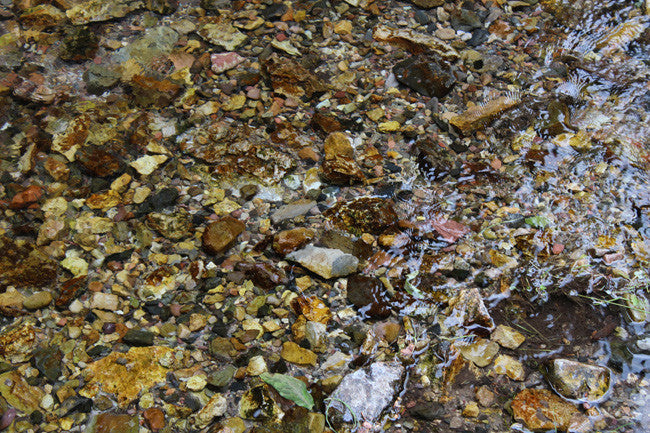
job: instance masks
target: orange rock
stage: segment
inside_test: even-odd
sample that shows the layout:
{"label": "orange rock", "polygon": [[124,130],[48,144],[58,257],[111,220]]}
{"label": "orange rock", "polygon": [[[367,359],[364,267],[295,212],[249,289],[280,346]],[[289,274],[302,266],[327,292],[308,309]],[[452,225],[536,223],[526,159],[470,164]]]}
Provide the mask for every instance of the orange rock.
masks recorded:
{"label": "orange rock", "polygon": [[526,424],[527,428],[534,431],[543,431],[556,429],[566,431],[572,423],[572,420],[580,416],[580,413],[576,407],[559,397],[549,390],[541,389],[524,389],[514,398],[511,405],[515,419]]}
{"label": "orange rock", "polygon": [[164,412],[159,408],[154,407],[147,409],[143,412],[143,416],[147,424],[152,431],[157,431],[165,427],[165,417]]}
{"label": "orange rock", "polygon": [[203,233],[202,240],[203,249],[209,254],[216,255],[226,250],[245,229],[245,224],[241,221],[229,216],[227,216],[217,221],[209,224]]}
{"label": "orange rock", "polygon": [[280,254],[285,255],[298,249],[305,245],[314,238],[314,233],[312,230],[305,228],[296,228],[294,229],[282,231],[275,235],[273,245],[274,250]]}
{"label": "orange rock", "polygon": [[14,196],[9,206],[11,210],[12,209],[22,209],[30,206],[35,203],[39,200],[43,193],[41,187],[36,185],[32,185],[28,187],[28,188]]}

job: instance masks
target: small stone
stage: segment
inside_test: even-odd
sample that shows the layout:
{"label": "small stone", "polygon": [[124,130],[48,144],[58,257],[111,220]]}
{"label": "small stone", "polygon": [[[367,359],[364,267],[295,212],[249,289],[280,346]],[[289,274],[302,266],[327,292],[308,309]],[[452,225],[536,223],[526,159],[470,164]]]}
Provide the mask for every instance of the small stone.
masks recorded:
{"label": "small stone", "polygon": [[327,217],[332,220],[335,226],[341,229],[358,236],[367,233],[378,235],[391,228],[395,227],[399,218],[392,203],[385,199],[373,197],[364,197],[348,202],[341,202],[322,213]]}
{"label": "small stone", "polygon": [[228,51],[234,51],[239,46],[246,41],[247,37],[229,23],[223,22],[217,23],[208,23],[203,25],[198,31],[199,35],[211,43],[222,47]]}
{"label": "small stone", "polygon": [[486,386],[484,385],[478,388],[476,392],[476,397],[480,405],[484,407],[489,407],[493,405],[496,401],[494,393]]}
{"label": "small stone", "polygon": [[0,311],[17,311],[21,309],[24,305],[24,303],[27,298],[13,287],[9,287],[5,293],[0,293]]}
{"label": "small stone", "polygon": [[311,349],[317,352],[325,352],[327,349],[327,327],[324,323],[309,321],[305,325],[305,338],[309,341]]}
{"label": "small stone", "polygon": [[210,223],[206,228],[202,236],[202,241],[203,249],[209,254],[216,255],[224,251],[232,245],[239,234],[243,232],[245,228],[245,224],[241,221],[229,216],[227,216],[216,222]]}
{"label": "small stone", "polygon": [[202,427],[207,425],[211,423],[214,419],[221,416],[225,414],[227,409],[227,399],[218,393],[213,395],[205,406],[197,413],[196,418],[197,424]]}
{"label": "small stone", "polygon": [[515,420],[519,421],[524,423],[528,429],[535,431],[557,430],[566,431],[575,417],[580,415],[580,412],[572,405],[548,390],[542,389],[524,389],[516,395],[511,404],[512,409]]}
{"label": "small stone", "polygon": [[352,30],[352,22],[348,20],[343,20],[336,22],[334,25],[334,31],[336,34],[343,35],[351,34]]}
{"label": "small stone", "polygon": [[165,155],[146,155],[139,158],[131,163],[130,164],[139,174],[144,175],[149,175],[155,171],[160,165],[167,161],[168,157]]}
{"label": "small stone", "polygon": [[498,374],[503,374],[507,376],[513,380],[519,381],[523,381],[525,378],[525,374],[524,369],[522,363],[510,356],[506,355],[499,355],[494,361],[494,371]]}
{"label": "small stone", "polygon": [[380,123],[378,126],[379,131],[384,133],[389,132],[394,132],[399,130],[401,126],[399,122],[395,121],[388,121],[386,122]]}
{"label": "small stone", "polygon": [[442,98],[448,94],[456,83],[456,79],[449,64],[440,59],[425,55],[414,55],[396,64],[393,68],[396,80],[424,96]]}
{"label": "small stone", "polygon": [[129,13],[142,7],[144,2],[136,0],[113,0],[109,1],[101,0],[88,0],[77,3],[74,3],[72,7],[65,12],[67,16],[73,24],[77,25],[91,22],[104,21],[125,16]]}
{"label": "small stone", "polygon": [[94,416],[86,428],[85,432],[88,433],[139,433],[139,417],[136,415],[120,414],[108,413],[100,413]]}
{"label": "small stone", "polygon": [[426,9],[430,9],[436,7],[441,6],[446,2],[443,0],[410,0],[413,4],[421,8]]}
{"label": "small stone", "polygon": [[131,346],[152,346],[154,341],[154,335],[151,331],[143,330],[138,330],[132,329],[127,331],[122,340],[125,343]]}
{"label": "small stone", "polygon": [[285,361],[301,365],[311,365],[315,366],[317,362],[317,355],[313,352],[307,349],[302,348],[297,344],[293,342],[285,342],[282,347],[281,356]]}
{"label": "small stone", "polygon": [[255,356],[250,359],[248,364],[246,368],[246,374],[249,376],[258,376],[263,373],[267,371],[267,366],[263,356]]}
{"label": "small stone", "polygon": [[218,388],[224,388],[229,384],[233,377],[237,369],[231,365],[226,365],[226,366],[215,372],[209,375],[207,379],[209,385]]}
{"label": "small stone", "polygon": [[34,310],[44,308],[48,306],[51,302],[53,298],[52,299],[52,294],[48,291],[42,291],[34,294],[30,296],[24,300],[23,305],[26,309],[30,310]]}
{"label": "small stone", "polygon": [[511,349],[516,349],[525,341],[525,337],[522,334],[510,327],[505,325],[498,325],[491,335],[491,339],[496,342],[503,347]]}
{"label": "small stone", "polygon": [[489,340],[479,338],[473,343],[461,346],[460,351],[464,358],[472,362],[479,367],[484,367],[490,364],[492,360],[498,352],[499,348],[498,344]]}
{"label": "small stone", "polygon": [[232,69],[241,63],[246,59],[235,52],[228,52],[226,53],[215,53],[211,55],[212,71],[216,73],[222,73],[228,70]]}
{"label": "small stone", "polygon": [[347,300],[358,308],[358,310],[362,317],[368,316],[374,318],[387,318],[392,312],[390,298],[385,288],[379,279],[363,275],[353,275],[348,278],[347,291]]}
{"label": "small stone", "polygon": [[345,276],[350,274],[356,271],[359,263],[359,260],[351,254],[347,254],[335,249],[316,247],[311,245],[299,250],[293,252],[286,256],[287,259],[297,262],[311,271],[326,279]]}
{"label": "small stone", "polygon": [[52,383],[56,382],[62,372],[62,364],[63,354],[58,347],[50,346],[45,347],[40,347],[35,350],[32,361],[34,365],[45,378]]}
{"label": "small stone", "polygon": [[119,307],[119,299],[118,295],[99,292],[95,292],[92,296],[90,306],[91,308],[112,311],[116,311]]}
{"label": "small stone", "polygon": [[474,418],[478,417],[479,413],[480,413],[478,405],[476,402],[470,402],[463,408],[462,415],[465,417],[470,418]]}
{"label": "small stone", "polygon": [[152,407],[147,409],[143,411],[143,416],[148,427],[154,432],[163,429],[166,425],[164,412],[160,408]]}
{"label": "small stone", "polygon": [[195,392],[198,392],[204,389],[207,384],[207,380],[205,376],[201,374],[202,375],[197,375],[193,376],[187,380],[186,384],[188,389]]}

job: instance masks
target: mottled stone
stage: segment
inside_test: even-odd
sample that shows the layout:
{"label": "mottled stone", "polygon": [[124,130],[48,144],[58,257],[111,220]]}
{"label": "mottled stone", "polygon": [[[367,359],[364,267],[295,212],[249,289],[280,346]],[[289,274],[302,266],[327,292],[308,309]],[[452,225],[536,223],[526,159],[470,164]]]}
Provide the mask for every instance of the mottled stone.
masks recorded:
{"label": "mottled stone", "polygon": [[165,382],[169,368],[160,364],[161,359],[173,355],[173,349],[167,347],[151,346],[149,347],[132,347],[127,353],[120,353],[114,352],[103,358],[90,364],[83,370],[83,374],[86,379],[86,384],[80,392],[82,396],[92,398],[100,391],[116,395],[118,403],[122,408],[137,398],[141,391],[149,389],[158,383]]}
{"label": "mottled stone", "polygon": [[386,318],[390,315],[392,310],[389,296],[381,281],[376,278],[363,275],[353,275],[348,278],[347,291],[347,301],[357,307],[362,317]]}
{"label": "mottled stone", "polygon": [[[134,97],[134,101],[141,107],[148,107],[161,108],[169,106],[179,95],[182,89],[180,85],[173,82],[168,79],[159,79],[149,76],[136,74],[130,79],[131,90]],[[154,155],[157,159],[151,160],[160,164],[159,160],[166,155]]]}
{"label": "mottled stone", "polygon": [[0,394],[6,401],[10,405],[14,408],[26,414],[29,414],[38,409],[45,393],[38,387],[29,385],[25,379],[18,370],[13,370],[0,375]]}
{"label": "mottled stone", "polygon": [[227,216],[218,221],[209,224],[206,228],[202,236],[202,245],[205,252],[214,255],[221,253],[231,246],[235,240],[245,229],[245,224],[241,221],[229,216]]}
{"label": "mottled stone", "polygon": [[263,71],[269,75],[272,88],[277,93],[298,99],[305,97],[310,99],[327,91],[329,87],[320,78],[308,70],[299,63],[288,58],[278,56],[274,53],[267,59],[262,64]]}
{"label": "mottled stone", "polygon": [[396,64],[393,68],[393,72],[397,80],[408,87],[424,96],[442,98],[450,92],[456,81],[449,64],[437,59],[432,56],[417,55],[408,58]]}
{"label": "mottled stone", "polygon": [[208,425],[216,418],[221,416],[225,414],[227,409],[227,401],[225,397],[218,393],[213,395],[205,406],[197,413],[196,418],[196,422],[199,427],[203,427]]}
{"label": "mottled stone", "polygon": [[494,329],[494,323],[483,301],[481,294],[477,288],[472,289],[464,289],[456,296],[449,301],[449,305],[447,309],[447,317],[445,320],[446,326],[457,326],[461,325],[469,328],[473,325],[477,325],[488,331]]}
{"label": "mottled stone", "polygon": [[139,433],[139,419],[138,415],[119,414],[111,413],[99,413],[92,418],[85,430],[86,433]]}
{"label": "mottled stone", "polygon": [[592,404],[600,402],[608,396],[611,384],[611,373],[608,368],[601,366],[588,364],[566,359],[554,359],[546,365],[546,375],[549,382],[555,391],[566,398]]}
{"label": "mottled stone", "polygon": [[301,347],[297,344],[289,341],[284,343],[282,347],[281,356],[285,361],[301,365],[311,365],[315,366],[317,361],[317,355],[310,350]]}
{"label": "mottled stone", "polygon": [[430,9],[436,7],[441,6],[446,2],[443,0],[410,0],[412,3],[421,8],[426,9]]}
{"label": "mottled stone", "polygon": [[484,367],[489,364],[498,352],[499,348],[498,344],[489,340],[481,339],[477,339],[475,342],[460,346],[460,351],[464,358],[471,361],[479,367]]}
{"label": "mottled stone", "polygon": [[34,30],[42,30],[57,26],[66,20],[66,15],[60,10],[54,6],[49,4],[41,4],[25,10],[20,16],[19,19],[23,26],[28,27]]}
{"label": "mottled stone", "polygon": [[93,308],[111,311],[116,311],[119,307],[119,298],[117,295],[113,294],[98,292],[94,292],[91,299],[90,307]]}
{"label": "mottled stone", "polygon": [[228,22],[218,22],[214,23],[205,23],[198,31],[199,35],[211,43],[222,47],[228,51],[234,51],[235,49],[246,41],[247,37]]}
{"label": "mottled stone", "polygon": [[11,363],[19,363],[24,362],[30,358],[32,353],[33,347],[36,337],[35,328],[31,322],[26,321],[4,329],[0,334],[0,356]]}
{"label": "mottled stone", "polygon": [[326,279],[340,277],[348,275],[356,271],[359,263],[358,259],[350,254],[346,254],[339,250],[317,247],[311,245],[299,250],[295,251],[286,256],[287,259],[297,262],[311,271]]}
{"label": "mottled stone", "polygon": [[143,412],[143,416],[147,425],[148,425],[151,430],[155,432],[164,428],[166,424],[165,419],[165,414],[160,408],[152,407],[147,409]]}
{"label": "mottled stone", "polygon": [[171,213],[151,213],[147,215],[146,220],[149,227],[157,231],[166,238],[172,240],[179,240],[189,236],[193,228],[192,219],[191,214],[182,208],[173,210],[175,211]]}
{"label": "mottled stone", "polygon": [[274,211],[270,218],[275,225],[285,220],[294,218],[305,214],[315,207],[317,203],[312,200],[301,199],[283,206]]}
{"label": "mottled stone", "polygon": [[76,4],[66,11],[67,16],[73,24],[77,25],[92,22],[104,21],[122,17],[133,11],[143,7],[145,3],[141,0],[88,0]]}
{"label": "mottled stone", "polygon": [[517,360],[510,356],[506,355],[498,355],[494,361],[494,371],[498,374],[503,374],[509,377],[510,379],[518,381],[523,381],[525,378],[525,374],[523,364]]}
{"label": "mottled stone", "polygon": [[374,198],[364,197],[348,202],[342,202],[324,212],[324,215],[332,220],[335,226],[358,236],[364,233],[380,234],[396,225],[398,218],[393,205],[390,201],[379,198]]}
{"label": "mottled stone", "polygon": [[216,73],[221,73],[234,68],[245,60],[245,58],[234,52],[229,52],[225,53],[215,53],[211,55],[212,71]]}
{"label": "mottled stone", "polygon": [[486,104],[478,105],[471,107],[461,114],[455,116],[450,119],[450,124],[457,128],[461,133],[466,135],[471,133],[486,126],[492,121],[505,112],[517,106],[520,102],[517,97],[504,96],[488,101]]}
{"label": "mottled stone", "polygon": [[87,27],[74,27],[63,39],[61,49],[59,53],[59,57],[64,60],[71,61],[81,61],[88,60],[94,57],[99,47],[99,37]]}
{"label": "mottled stone", "polygon": [[557,396],[548,390],[542,389],[524,389],[516,395],[511,404],[515,420],[522,422],[531,430],[536,431],[556,430],[566,431],[572,423],[580,414],[576,407]]}
{"label": "mottled stone", "polygon": [[358,165],[354,158],[354,152],[350,140],[347,135],[341,132],[333,132],[326,139],[324,145],[325,158],[321,166],[324,178],[331,183],[338,184],[347,184],[365,180],[365,176]]}
{"label": "mottled stone", "polygon": [[365,367],[345,376],[343,380],[331,395],[329,415],[339,412],[342,420],[349,423],[353,421],[353,414],[363,414],[365,420],[372,422],[378,419],[382,412],[393,400],[395,395],[399,390],[400,382],[405,369],[400,363],[375,362],[369,366]]}
{"label": "mottled stone", "polygon": [[54,383],[60,377],[62,370],[62,364],[63,354],[58,347],[50,346],[36,348],[34,352],[32,362],[42,375],[46,377],[50,382]]}

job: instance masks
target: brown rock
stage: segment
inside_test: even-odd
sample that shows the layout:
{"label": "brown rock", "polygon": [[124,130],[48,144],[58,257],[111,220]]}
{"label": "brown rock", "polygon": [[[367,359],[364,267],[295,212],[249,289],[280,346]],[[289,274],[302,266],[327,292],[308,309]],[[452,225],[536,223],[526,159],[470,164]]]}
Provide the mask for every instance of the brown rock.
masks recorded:
{"label": "brown rock", "polygon": [[280,254],[285,255],[298,249],[304,246],[314,238],[315,234],[312,230],[305,228],[294,228],[296,229],[286,230],[280,232],[274,236],[273,245],[274,250]]}
{"label": "brown rock", "polygon": [[65,162],[58,158],[54,156],[50,156],[45,160],[44,166],[46,170],[54,180],[61,182],[62,181],[66,181],[69,177],[70,170],[67,166]]}
{"label": "brown rock", "polygon": [[123,162],[118,156],[102,147],[98,146],[85,146],[76,153],[76,158],[83,168],[93,176],[104,177],[111,177],[120,174],[123,170],[124,166]]}
{"label": "brown rock", "polygon": [[284,285],[288,283],[288,280],[285,273],[282,269],[275,267],[269,263],[262,262],[258,263],[251,263],[241,262],[236,265],[236,270],[243,271],[247,278],[251,280],[256,285],[267,290],[270,290],[279,285]]}
{"label": "brown rock", "polygon": [[41,30],[54,27],[66,20],[66,15],[59,9],[49,4],[43,4],[27,9],[24,13],[20,15],[19,20],[25,27],[29,27],[35,30]]}
{"label": "brown rock", "polygon": [[131,82],[131,86],[135,101],[139,105],[143,107],[155,107],[160,108],[168,106],[174,101],[181,91],[181,86],[166,79],[158,80],[152,77],[141,75],[135,75]]}
{"label": "brown rock", "polygon": [[37,203],[43,193],[42,188],[36,185],[32,185],[27,188],[21,192],[15,195],[9,205],[10,209],[21,209],[26,208],[33,204]]}
{"label": "brown rock", "polygon": [[519,104],[520,100],[516,97],[504,96],[492,100],[482,105],[478,105],[471,107],[461,114],[450,119],[450,124],[457,128],[463,134],[469,134],[479,129],[483,128],[487,124],[503,113]]}
{"label": "brown rock", "polygon": [[411,0],[412,3],[421,8],[426,9],[430,9],[436,7],[441,6],[446,2],[443,0]]}
{"label": "brown rock", "polygon": [[12,363],[17,363],[24,362],[30,358],[32,352],[36,337],[34,326],[29,322],[24,322],[4,330],[0,335],[0,356]]}
{"label": "brown rock", "polygon": [[315,366],[317,361],[317,355],[313,352],[311,350],[305,349],[293,342],[285,342],[282,347],[281,356],[285,361],[301,365],[311,365]]}
{"label": "brown rock", "polygon": [[165,416],[163,411],[160,408],[155,407],[147,409],[143,412],[143,416],[147,424],[152,431],[157,431],[165,427]]}
{"label": "brown rock", "polygon": [[310,99],[315,95],[322,94],[328,90],[328,86],[318,77],[305,68],[299,63],[288,58],[278,56],[274,53],[262,64],[263,70],[270,78],[271,85],[276,93],[299,99],[304,96]]}
{"label": "brown rock", "polygon": [[139,430],[139,420],[137,415],[120,414],[112,413],[99,413],[90,422],[86,430],[87,433],[137,433]]}
{"label": "brown rock", "polygon": [[324,145],[325,159],[322,166],[323,177],[330,182],[336,184],[349,184],[364,180],[365,176],[358,165],[354,158],[354,151],[351,145],[350,139],[342,132],[333,132],[326,139]]}
{"label": "brown rock", "polygon": [[448,64],[440,60],[433,56],[417,55],[406,59],[398,63],[393,67],[393,71],[397,80],[415,91],[425,96],[441,98],[445,96],[450,92],[456,81],[451,68]]}
{"label": "brown rock", "polygon": [[531,430],[536,431],[557,430],[566,431],[572,423],[572,419],[577,418],[580,414],[576,407],[559,397],[549,390],[541,389],[524,389],[518,394],[514,398],[511,405],[515,420],[522,422]]}
{"label": "brown rock", "polygon": [[329,209],[323,213],[326,217],[330,218],[338,228],[345,230],[356,235],[360,235],[364,233],[379,234],[394,226],[398,222],[398,217],[393,205],[390,201],[379,198],[369,198],[365,197],[349,202],[342,202]]}
{"label": "brown rock", "polygon": [[5,236],[0,236],[0,249],[3,253],[0,256],[0,285],[13,285],[17,287],[24,287],[28,286],[37,287],[44,287],[56,282],[58,264],[52,260],[43,252],[31,244],[18,241],[16,242]]}
{"label": "brown rock", "polygon": [[206,228],[202,236],[202,245],[204,250],[209,254],[216,255],[226,250],[245,229],[245,224],[241,221],[229,216],[227,216],[217,221],[209,224]]}
{"label": "brown rock", "polygon": [[55,306],[58,308],[64,308],[68,306],[76,297],[80,295],[83,290],[85,290],[85,284],[88,277],[84,275],[82,276],[76,277],[68,280],[63,283],[59,291],[58,296],[55,301]]}

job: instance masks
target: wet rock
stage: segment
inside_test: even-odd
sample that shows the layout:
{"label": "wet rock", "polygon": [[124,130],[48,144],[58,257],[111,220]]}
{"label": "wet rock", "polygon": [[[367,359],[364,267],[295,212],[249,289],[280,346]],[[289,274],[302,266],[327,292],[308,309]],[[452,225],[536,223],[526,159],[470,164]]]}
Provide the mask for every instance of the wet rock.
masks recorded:
{"label": "wet rock", "polygon": [[469,418],[477,418],[480,412],[478,406],[479,405],[475,402],[470,402],[463,408],[462,412],[462,416]]}
{"label": "wet rock", "polygon": [[145,200],[140,206],[138,210],[138,214],[145,214],[162,210],[175,204],[179,196],[179,191],[175,188],[171,187],[169,188],[165,188],[147,197]]}
{"label": "wet rock", "polygon": [[471,107],[461,114],[453,117],[449,120],[450,124],[457,128],[462,134],[467,135],[475,131],[485,127],[492,121],[507,111],[515,107],[520,103],[520,99],[516,96],[505,96],[490,100],[486,103]]}
{"label": "wet rock", "polygon": [[332,314],[330,310],[324,302],[315,296],[307,296],[303,295],[294,299],[291,303],[291,305],[297,315],[302,315],[307,320],[322,323],[327,325],[332,318]]}
{"label": "wet rock", "polygon": [[212,44],[220,46],[228,51],[234,51],[239,46],[245,42],[247,38],[245,34],[242,33],[229,23],[224,21],[219,21],[215,22],[209,22],[201,26],[198,31],[199,35]]}
{"label": "wet rock", "polygon": [[61,45],[61,49],[59,52],[59,57],[64,60],[75,62],[93,59],[99,48],[99,39],[96,33],[92,31],[87,27],[75,27],[64,37]]}
{"label": "wet rock", "polygon": [[277,224],[285,220],[294,218],[305,214],[315,207],[317,203],[313,200],[301,199],[292,203],[282,206],[272,213],[271,218],[273,224]]}
{"label": "wet rock", "polygon": [[97,361],[90,363],[82,372],[87,381],[80,393],[83,397],[93,398],[100,391],[116,395],[118,404],[123,408],[135,399],[141,391],[149,389],[158,383],[165,382],[169,368],[162,365],[163,360],[173,357],[173,349],[159,346],[152,346],[148,347],[133,347],[126,353],[112,353]]}
{"label": "wet rock", "polygon": [[31,206],[32,205],[36,204],[43,194],[43,191],[41,187],[36,185],[31,185],[22,191],[14,195],[9,205],[9,209],[23,209]]}
{"label": "wet rock", "polygon": [[87,88],[88,92],[96,95],[100,95],[106,91],[114,87],[118,84],[121,77],[119,73],[104,65],[92,63],[88,67],[84,73],[83,78]]}
{"label": "wet rock", "polygon": [[447,312],[448,316],[445,320],[445,324],[449,326],[456,326],[461,325],[470,328],[475,328],[477,324],[487,332],[494,328],[494,323],[484,303],[481,295],[478,289],[473,289],[464,289],[455,297],[450,300]]}
{"label": "wet rock", "polygon": [[61,376],[62,368],[62,362],[63,354],[58,347],[49,346],[45,347],[40,347],[35,350],[33,355],[32,362],[42,375],[46,377],[49,382],[54,383]]}
{"label": "wet rock", "polygon": [[472,362],[479,367],[484,367],[490,364],[498,352],[499,348],[498,344],[489,340],[481,339],[479,338],[473,343],[460,346],[460,351],[464,358]]}
{"label": "wet rock", "polygon": [[336,230],[327,230],[320,236],[319,240],[322,245],[329,248],[338,249],[346,253],[351,254],[360,259],[365,259],[369,257],[373,254],[373,246],[358,237],[351,236],[350,234]]}
{"label": "wet rock", "polygon": [[216,337],[210,342],[209,349],[210,354],[218,358],[230,358],[234,351],[234,347],[232,343],[228,338],[222,337]]}
{"label": "wet rock", "polygon": [[41,4],[25,10],[19,17],[19,20],[23,26],[28,27],[34,30],[42,30],[57,26],[66,20],[66,15],[60,10],[54,6],[49,4]]}
{"label": "wet rock", "polygon": [[[136,75],[130,80],[131,89],[135,102],[142,107],[152,107],[161,108],[169,106],[179,95],[181,91],[181,86],[167,79],[160,80],[146,75]],[[168,158],[164,155],[155,155],[150,158],[158,158],[163,157]]]}
{"label": "wet rock", "polygon": [[0,375],[0,394],[10,406],[26,414],[29,414],[39,409],[40,404],[45,394],[39,387],[30,386],[18,370],[13,370]]}
{"label": "wet rock", "polygon": [[146,30],[144,36],[121,48],[114,53],[111,57],[112,61],[119,64],[124,64],[130,61],[142,66],[148,66],[152,64],[154,60],[170,53],[179,38],[179,34],[174,30],[167,26],[157,26]]}
{"label": "wet rock", "polygon": [[89,145],[82,148],[74,155],[79,164],[90,174],[97,177],[112,177],[116,176],[123,171],[124,167],[123,161],[116,153],[112,152],[104,146],[99,146]]}
{"label": "wet rock", "polygon": [[11,316],[13,311],[15,314],[19,314],[20,310],[24,306],[25,296],[14,288],[9,286],[5,293],[0,294],[0,312],[4,315]]}
{"label": "wet rock", "polygon": [[119,414],[111,413],[99,413],[93,417],[86,428],[86,433],[139,433],[139,419],[138,415]]}
{"label": "wet rock", "polygon": [[151,430],[155,432],[164,428],[166,424],[165,419],[165,414],[161,409],[156,407],[146,409],[143,413],[143,417],[147,425]]}
{"label": "wet rock", "polygon": [[349,232],[358,236],[364,233],[376,234],[380,234],[394,227],[398,220],[398,218],[393,205],[390,201],[379,198],[371,198],[365,197],[348,202],[342,202],[327,210],[323,214],[333,221],[334,225],[341,229]]}
{"label": "wet rock", "polygon": [[206,228],[202,236],[202,245],[205,252],[212,255],[216,255],[224,251],[232,245],[237,237],[244,231],[245,227],[244,223],[234,218],[227,216],[216,222],[210,223]]}
{"label": "wet rock", "polygon": [[215,372],[207,376],[208,385],[220,389],[225,387],[229,384],[237,370],[234,366],[230,365],[226,365],[226,366]]}
{"label": "wet rock", "polygon": [[553,389],[565,398],[591,404],[597,403],[607,398],[611,384],[611,373],[609,369],[605,367],[588,364],[566,359],[556,359],[549,362],[546,366],[546,376]]}
{"label": "wet rock", "polygon": [[412,416],[418,419],[424,419],[422,420],[432,421],[443,418],[447,412],[443,404],[438,402],[419,401],[408,411]]}
{"label": "wet rock", "polygon": [[452,73],[450,66],[432,57],[419,55],[410,57],[396,64],[393,68],[396,80],[424,96],[442,98],[448,94],[454,86],[456,79]]}
{"label": "wet rock", "polygon": [[556,430],[567,431],[570,426],[580,416],[580,412],[572,405],[554,394],[550,391],[542,389],[524,389],[516,395],[511,404],[515,420],[522,422],[531,430],[536,431]]}
{"label": "wet rock", "polygon": [[343,380],[332,394],[327,413],[331,416],[338,411],[338,418],[344,422],[349,423],[361,413],[364,419],[371,422],[377,420],[383,410],[393,401],[395,394],[399,392],[400,381],[404,372],[404,367],[398,363],[376,362],[345,376]]}
{"label": "wet rock", "polygon": [[266,363],[263,356],[259,355],[251,358],[248,363],[246,367],[246,374],[249,376],[258,376],[265,372],[269,371],[268,370]]}
{"label": "wet rock", "polygon": [[157,231],[163,236],[168,239],[175,240],[179,240],[189,236],[193,230],[192,215],[183,208],[175,210],[172,214],[160,213],[152,213],[146,216],[146,220],[149,227]]}
{"label": "wet rock", "polygon": [[26,321],[4,329],[0,334],[0,355],[6,360],[12,363],[19,363],[27,361],[30,357],[32,353],[33,347],[36,337],[35,329],[32,323]]}
{"label": "wet rock", "polygon": [[317,247],[311,245],[299,250],[295,251],[287,255],[286,258],[299,263],[311,271],[326,279],[345,276],[350,274],[356,271],[359,263],[357,258],[349,254],[344,253],[339,250]]}
{"label": "wet rock", "polygon": [[327,328],[326,324],[318,322],[312,321],[308,321],[305,325],[305,336],[307,340],[310,344],[311,349],[319,353],[327,351]]}
{"label": "wet rock", "polygon": [[498,325],[491,335],[491,339],[497,342],[500,346],[511,349],[516,349],[525,341],[525,337],[522,334],[510,327],[505,325]]}
{"label": "wet rock", "polygon": [[317,361],[317,355],[310,350],[302,348],[298,344],[289,341],[284,343],[282,347],[281,356],[285,361],[300,365],[311,365],[315,366]]}
{"label": "wet rock", "polygon": [[314,238],[315,234],[312,230],[305,228],[296,228],[294,229],[281,231],[274,236],[273,245],[273,249],[280,254],[286,255],[306,245]]}
{"label": "wet rock", "polygon": [[236,265],[236,269],[243,272],[246,276],[249,279],[259,287],[270,290],[279,285],[284,285],[288,283],[288,280],[284,271],[268,263],[263,262],[257,263],[251,263],[241,262]]}
{"label": "wet rock", "polygon": [[356,182],[363,181],[365,176],[358,165],[354,158],[354,152],[350,140],[347,135],[341,132],[333,132],[326,139],[324,145],[325,158],[322,164],[323,177],[331,183],[338,184],[350,184]]}
{"label": "wet rock", "polygon": [[277,420],[280,413],[281,413],[280,409],[270,395],[267,386],[264,385],[253,388],[245,392],[239,403],[239,416],[244,419],[273,422]]}
{"label": "wet rock", "polygon": [[414,54],[426,53],[433,56],[440,57],[446,61],[454,62],[459,59],[459,54],[453,47],[446,42],[434,37],[427,33],[420,33],[408,28],[391,28],[383,25],[379,25],[374,28],[373,34],[373,38],[380,42],[386,42],[398,46],[403,49]]}
{"label": "wet rock", "polygon": [[389,297],[382,283],[377,279],[372,277],[361,275],[353,275],[348,278],[347,289],[347,300],[358,308],[359,313],[364,317],[385,318],[389,316],[392,310]]}
{"label": "wet rock", "polygon": [[270,79],[271,85],[275,92],[293,98],[299,99],[303,97],[310,99],[327,91],[328,87],[321,79],[306,69],[299,63],[293,60],[283,57],[279,57],[274,52],[267,60],[262,63],[263,71]]}
{"label": "wet rock", "polygon": [[445,3],[444,0],[411,0],[412,3],[421,8],[426,9],[430,9],[436,7],[441,6]]}
{"label": "wet rock", "polygon": [[125,333],[122,339],[123,342],[131,346],[152,346],[154,341],[154,335],[151,331],[131,329]]}
{"label": "wet rock", "polygon": [[94,292],[91,299],[90,307],[93,308],[111,311],[116,311],[119,307],[119,299],[118,295],[99,292]]}
{"label": "wet rock", "polygon": [[164,15],[169,15],[176,11],[178,7],[178,0],[145,0],[145,6],[148,10]]}
{"label": "wet rock", "polygon": [[494,361],[494,371],[498,374],[503,374],[507,376],[513,380],[519,381],[523,381],[525,378],[525,374],[524,369],[522,363],[511,357],[507,355],[499,355]]}
{"label": "wet rock", "polygon": [[74,4],[66,13],[67,16],[73,24],[77,25],[82,24],[86,24],[92,22],[104,21],[125,16],[127,14],[144,6],[143,0],[89,0]]}
{"label": "wet rock", "polygon": [[197,413],[196,418],[196,422],[199,427],[203,427],[208,425],[216,418],[221,416],[225,414],[227,409],[227,402],[226,398],[222,395],[217,393],[213,395],[205,406]]}

